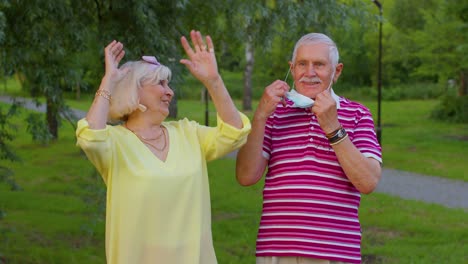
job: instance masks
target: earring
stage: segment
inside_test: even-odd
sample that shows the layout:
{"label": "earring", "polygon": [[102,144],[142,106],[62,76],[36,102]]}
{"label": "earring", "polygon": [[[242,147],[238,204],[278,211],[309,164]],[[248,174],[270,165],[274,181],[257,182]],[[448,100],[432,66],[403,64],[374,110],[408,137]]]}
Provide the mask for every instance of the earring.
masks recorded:
{"label": "earring", "polygon": [[143,112],[147,111],[147,107],[146,106],[142,104],[138,104],[138,109],[142,112]]}

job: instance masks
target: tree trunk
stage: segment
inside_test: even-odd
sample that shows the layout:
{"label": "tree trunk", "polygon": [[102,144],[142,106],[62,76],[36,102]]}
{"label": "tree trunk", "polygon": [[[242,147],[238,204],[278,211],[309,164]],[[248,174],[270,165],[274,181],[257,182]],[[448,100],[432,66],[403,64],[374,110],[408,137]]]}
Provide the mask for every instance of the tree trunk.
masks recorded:
{"label": "tree trunk", "polygon": [[76,88],[76,100],[79,100],[81,97],[81,92],[80,85],[81,84],[77,83]]}
{"label": "tree trunk", "polygon": [[468,86],[468,82],[467,78],[468,72],[465,70],[461,70],[460,75],[460,82],[459,86],[458,93],[459,96],[463,96],[467,95]]}
{"label": "tree trunk", "polygon": [[57,139],[58,137],[58,117],[59,115],[57,105],[53,100],[53,99],[48,97],[47,99],[46,110],[46,115],[48,127],[49,131],[53,138],[53,139]]}
{"label": "tree trunk", "polygon": [[246,64],[244,74],[244,83],[243,106],[243,110],[248,111],[252,110],[252,77],[254,61],[254,49],[253,45],[252,36],[249,35],[246,43],[245,46]]}

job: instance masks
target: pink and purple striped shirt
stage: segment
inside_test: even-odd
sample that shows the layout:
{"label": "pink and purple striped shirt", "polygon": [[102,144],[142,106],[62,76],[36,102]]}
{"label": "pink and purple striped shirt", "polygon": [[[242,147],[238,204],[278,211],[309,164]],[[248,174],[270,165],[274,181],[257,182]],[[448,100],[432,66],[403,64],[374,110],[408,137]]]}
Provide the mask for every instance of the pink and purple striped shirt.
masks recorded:
{"label": "pink and purple striped shirt", "polygon": [[[309,109],[295,108],[291,107],[292,103],[288,100],[288,105],[279,104],[276,110],[267,121],[263,146],[263,155],[269,160],[263,193],[263,208],[257,240],[256,256],[298,256],[354,263],[361,263],[361,231],[358,215],[358,209],[361,197],[360,193],[347,178],[338,161],[333,149],[330,145],[314,114]],[[381,149],[376,137],[373,120],[370,111],[363,105],[333,94],[337,104],[339,121],[348,134],[350,139],[363,155],[382,162]]]}

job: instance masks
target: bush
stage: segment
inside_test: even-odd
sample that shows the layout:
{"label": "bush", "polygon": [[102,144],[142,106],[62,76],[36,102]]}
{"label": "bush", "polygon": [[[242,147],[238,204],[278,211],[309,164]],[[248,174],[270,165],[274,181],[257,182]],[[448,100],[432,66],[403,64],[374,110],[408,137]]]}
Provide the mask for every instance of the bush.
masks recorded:
{"label": "bush", "polygon": [[436,106],[436,107],[431,114],[431,117],[437,120],[441,120],[458,123],[468,123],[468,96],[464,96],[446,95],[441,99],[440,104]]}
{"label": "bush", "polygon": [[432,83],[412,83],[410,84],[400,85],[389,87],[385,87],[382,92],[382,99],[390,101],[406,100],[411,99],[435,99],[440,97],[444,92],[443,88],[442,90],[439,84]]}

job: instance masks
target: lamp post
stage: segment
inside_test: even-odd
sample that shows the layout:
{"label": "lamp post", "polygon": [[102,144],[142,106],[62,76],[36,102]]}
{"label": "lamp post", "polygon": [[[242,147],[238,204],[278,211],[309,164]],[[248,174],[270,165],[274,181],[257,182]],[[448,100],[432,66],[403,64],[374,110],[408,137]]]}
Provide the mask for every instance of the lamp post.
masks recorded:
{"label": "lamp post", "polygon": [[378,78],[377,82],[378,86],[378,103],[377,108],[378,106],[377,115],[377,138],[380,145],[381,143],[381,135],[382,131],[381,124],[381,96],[382,74],[382,27],[383,13],[382,4],[377,0],[372,0],[372,1],[379,9],[379,44],[378,65]]}
{"label": "lamp post", "polygon": [[205,104],[205,126],[209,126],[209,96],[210,96],[207,89],[205,88],[203,88],[203,96]]}

